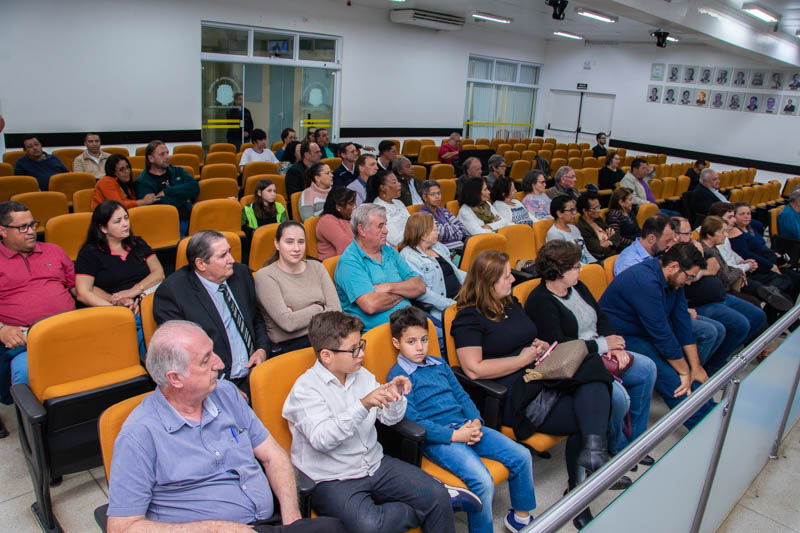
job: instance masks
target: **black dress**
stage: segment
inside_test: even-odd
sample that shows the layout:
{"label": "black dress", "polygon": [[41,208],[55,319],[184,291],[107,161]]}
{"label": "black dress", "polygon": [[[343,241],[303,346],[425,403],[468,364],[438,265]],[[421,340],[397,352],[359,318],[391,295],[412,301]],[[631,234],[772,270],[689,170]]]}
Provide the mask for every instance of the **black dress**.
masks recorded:
{"label": "black dress", "polygon": [[137,284],[150,274],[150,270],[146,262],[147,258],[153,254],[152,250],[146,242],[139,237],[134,237],[133,245],[124,259],[120,256],[103,250],[95,244],[85,244],[81,249],[76,260],[75,269],[76,275],[86,275],[94,277],[94,286],[110,294],[129,289]]}

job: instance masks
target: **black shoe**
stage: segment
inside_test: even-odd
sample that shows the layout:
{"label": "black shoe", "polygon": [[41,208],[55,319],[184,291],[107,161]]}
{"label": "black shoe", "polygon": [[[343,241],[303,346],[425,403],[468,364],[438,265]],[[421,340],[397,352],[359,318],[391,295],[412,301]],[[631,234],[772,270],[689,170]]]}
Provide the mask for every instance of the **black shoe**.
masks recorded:
{"label": "black shoe", "polygon": [[4,426],[1,419],[0,420],[0,439],[3,438],[7,437],[9,434],[7,430]]}
{"label": "black shoe", "polygon": [[586,508],[578,515],[573,519],[572,523],[576,529],[580,530],[587,526],[594,518],[589,508]]}
{"label": "black shoe", "polygon": [[633,482],[628,476],[623,476],[609,488],[612,490],[625,490],[631,486]]}
{"label": "black shoe", "polygon": [[646,466],[651,466],[655,463],[655,459],[651,456],[648,454],[639,461],[639,464]]}
{"label": "black shoe", "polygon": [[583,438],[583,447],[576,461],[578,466],[584,468],[589,472],[593,472],[597,470],[608,461],[607,441],[605,436],[597,435],[585,435]]}
{"label": "black shoe", "polygon": [[758,297],[768,304],[768,305],[777,310],[783,312],[787,311],[792,308],[793,304],[788,298],[784,297],[776,287],[767,285],[762,285],[757,290]]}

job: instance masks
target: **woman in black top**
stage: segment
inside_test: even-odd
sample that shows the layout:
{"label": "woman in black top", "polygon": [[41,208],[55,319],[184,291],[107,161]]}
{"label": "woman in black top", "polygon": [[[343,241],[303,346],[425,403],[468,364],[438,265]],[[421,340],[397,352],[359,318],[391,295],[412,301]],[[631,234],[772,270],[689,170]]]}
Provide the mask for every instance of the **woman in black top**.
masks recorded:
{"label": "woman in black top", "polygon": [[[513,427],[517,439],[524,439],[537,432],[568,436],[566,456],[570,488],[582,481],[585,470],[597,470],[607,459],[607,425],[610,412],[610,390],[612,379],[598,357],[587,357],[572,379],[524,382],[523,377],[526,368],[533,368],[534,362],[549,349],[549,344],[537,338],[537,328],[511,293],[513,277],[506,253],[488,249],[477,256],[470,268],[463,286],[456,299],[458,311],[450,329],[455,341],[457,359],[468,377],[475,379],[492,379],[508,387],[503,422]],[[587,510],[575,519],[582,525],[592,518]]]}
{"label": "woman in black top", "polygon": [[618,168],[621,162],[619,154],[615,151],[609,151],[606,157],[606,165],[598,171],[598,182],[600,190],[614,189],[617,183],[621,181],[625,174],[622,170]]}
{"label": "woman in black top", "polygon": [[619,248],[623,249],[631,244],[640,236],[641,232],[636,216],[636,207],[633,203],[633,191],[626,187],[619,187],[613,192],[609,202],[608,211],[606,214],[606,223],[608,227],[614,229],[619,237]]}
{"label": "woman in black top", "polygon": [[127,210],[120,202],[107,200],[97,206],[93,213],[86,240],[78,254],[75,267],[77,300],[86,306],[103,306],[114,305],[127,307],[135,313],[139,338],[140,353],[144,353],[144,349],[139,312],[139,305],[142,295],[162,282],[164,278],[163,269],[157,257],[145,241],[132,233]]}

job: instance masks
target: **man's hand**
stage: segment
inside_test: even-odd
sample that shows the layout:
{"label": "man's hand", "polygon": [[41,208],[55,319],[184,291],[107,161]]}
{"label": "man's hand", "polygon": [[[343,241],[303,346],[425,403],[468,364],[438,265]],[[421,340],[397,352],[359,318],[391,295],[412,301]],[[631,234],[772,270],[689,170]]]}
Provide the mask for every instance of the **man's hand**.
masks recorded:
{"label": "man's hand", "polygon": [[609,335],[605,337],[609,352],[620,350],[624,350],[626,345],[623,337],[619,335]]}
{"label": "man's hand", "polygon": [[702,366],[697,366],[690,369],[690,375],[692,382],[696,381],[700,383],[706,382],[709,378],[705,370]]}
{"label": "man's hand", "polygon": [[691,388],[692,380],[689,373],[679,373],[680,384],[678,388],[675,389],[674,393],[674,397],[684,396],[684,395],[688,397],[691,393]]}
{"label": "man's hand", "polygon": [[398,375],[389,382],[389,385],[396,387],[397,392],[401,395],[406,395],[410,392],[412,388],[412,384],[408,377],[404,376]]}
{"label": "man's hand", "polygon": [[402,395],[398,390],[397,386],[392,382],[381,385],[360,400],[362,404],[367,410],[373,407],[380,407],[387,408],[391,402],[397,401],[401,399]]}
{"label": "man's hand", "polygon": [[747,259],[746,258],[745,263],[749,265],[749,271],[754,271],[758,268],[758,263],[753,259]]}
{"label": "man's hand", "polygon": [[374,284],[373,287],[375,292],[378,293],[391,293],[391,287],[390,283],[386,282],[388,283],[382,283]]}
{"label": "man's hand", "polygon": [[688,308],[688,312],[692,320],[696,320],[697,318],[697,314],[696,310],[692,308]]}
{"label": "man's hand", "polygon": [[0,330],[0,340],[6,348],[10,349],[26,345],[27,343],[25,334],[29,329],[27,327],[4,325]]}
{"label": "man's hand", "polygon": [[262,363],[266,360],[266,353],[264,349],[258,349],[254,351],[245,367],[246,368],[250,368]]}
{"label": "man's hand", "polygon": [[782,273],[780,269],[779,269],[777,265],[773,264],[771,271],[777,274],[781,275]]}
{"label": "man's hand", "polygon": [[137,287],[133,287],[126,290],[116,292],[111,295],[111,301],[110,301],[112,305],[124,305],[129,307],[129,302],[126,300],[132,300],[137,298],[141,293]]}

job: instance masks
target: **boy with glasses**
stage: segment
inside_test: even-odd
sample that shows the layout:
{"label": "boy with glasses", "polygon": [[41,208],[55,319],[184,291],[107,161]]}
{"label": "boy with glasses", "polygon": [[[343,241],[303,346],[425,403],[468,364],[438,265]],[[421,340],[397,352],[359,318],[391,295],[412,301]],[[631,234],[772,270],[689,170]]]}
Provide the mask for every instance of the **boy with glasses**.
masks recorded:
{"label": "boy with glasses", "polygon": [[407,405],[405,395],[412,389],[408,377],[398,376],[386,384],[379,384],[372,373],[361,367],[366,343],[360,336],[365,324],[358,318],[335,310],[314,315],[309,327],[309,338],[318,362],[297,379],[283,407],[282,416],[288,420],[293,439],[291,450],[292,463],[318,483],[312,495],[312,505],[320,515],[337,517],[352,532],[402,532],[421,525],[425,533],[454,532],[453,507],[471,511],[480,509],[480,500],[464,489],[450,489],[412,465],[383,454],[381,445],[377,442],[376,419],[387,425],[395,425],[403,419]]}

